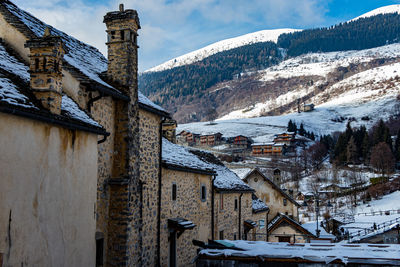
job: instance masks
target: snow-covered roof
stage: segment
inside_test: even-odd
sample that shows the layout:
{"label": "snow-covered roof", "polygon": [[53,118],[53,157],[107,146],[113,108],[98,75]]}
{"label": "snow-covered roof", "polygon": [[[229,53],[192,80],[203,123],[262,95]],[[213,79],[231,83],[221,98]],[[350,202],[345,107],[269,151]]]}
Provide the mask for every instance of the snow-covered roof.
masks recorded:
{"label": "snow-covered roof", "polygon": [[252,209],[254,213],[265,211],[268,211],[269,209],[269,208],[262,200],[258,199],[256,195],[254,194],[252,194]]}
{"label": "snow-covered roof", "polygon": [[[80,79],[82,79],[100,85],[95,88],[102,88],[112,95],[117,95],[124,96],[121,92],[106,82],[99,76],[107,70],[107,60],[97,48],[84,43],[65,33],[45,23],[33,16],[29,13],[19,8],[14,4],[7,0],[0,2],[0,11],[8,22],[13,25],[19,30],[28,38],[41,37],[47,27],[50,29],[52,35],[60,36],[66,48],[66,52],[64,56],[64,60],[63,67],[72,71],[73,76],[77,72]],[[139,91],[139,103],[159,112],[166,113],[168,112],[152,102]]]}
{"label": "snow-covered roof", "polygon": [[[35,98],[30,90],[28,67],[21,62],[16,58],[8,53],[5,47],[0,42],[0,105],[18,109],[35,113],[41,113],[41,115],[55,117],[51,113],[43,109],[39,102]],[[85,124],[98,129],[102,129],[102,127],[95,121],[72,100],[72,99],[65,95],[62,98],[61,115],[56,118],[63,120],[70,120]]]}
{"label": "snow-covered roof", "polygon": [[299,259],[314,263],[322,263],[326,264],[333,263],[334,261],[345,264],[352,263],[385,265],[400,265],[400,245],[376,244],[320,244],[308,243],[302,244],[296,243],[296,244],[273,242],[236,240],[237,241],[224,240],[224,244],[228,244],[225,249],[203,249],[199,252],[200,258],[219,259],[224,259],[228,260],[232,255],[237,260],[241,258],[252,258],[256,261],[262,262],[266,259],[272,259],[276,260],[281,259],[287,263],[288,259],[299,260]]}
{"label": "snow-covered roof", "polygon": [[[316,235],[316,227],[317,222],[315,221],[311,221],[313,222],[308,222],[301,225],[302,227],[306,229],[313,234]],[[327,232],[326,231],[324,228],[319,225],[318,224],[318,229],[320,232],[320,233],[319,237],[325,239],[330,239],[334,240],[336,237],[333,235]]]}
{"label": "snow-covered roof", "polygon": [[311,238],[317,237],[313,234],[313,233],[309,231],[300,224],[300,223],[286,215],[279,213],[267,224],[268,232],[272,231],[278,227],[283,221],[287,226],[287,223],[296,229],[302,232],[306,235],[307,235]]}
{"label": "snow-covered roof", "polygon": [[268,142],[270,143],[254,143],[251,145],[252,147],[257,146],[268,146],[266,145],[271,146],[275,144],[272,142]]}
{"label": "snow-covered roof", "polygon": [[201,160],[195,155],[191,153],[185,148],[182,146],[174,144],[169,141],[165,138],[163,138],[162,143],[162,160],[164,164],[171,166],[179,167],[183,168],[208,172],[213,173],[211,166],[207,163]]}
{"label": "snow-covered roof", "polygon": [[253,192],[254,190],[244,182],[232,171],[225,166],[224,166],[222,162],[216,158],[213,154],[206,152],[198,150],[192,150],[191,153],[195,154],[198,158],[205,162],[209,164],[209,165],[216,173],[216,177],[214,181],[214,186],[217,190],[222,191],[244,191]]}

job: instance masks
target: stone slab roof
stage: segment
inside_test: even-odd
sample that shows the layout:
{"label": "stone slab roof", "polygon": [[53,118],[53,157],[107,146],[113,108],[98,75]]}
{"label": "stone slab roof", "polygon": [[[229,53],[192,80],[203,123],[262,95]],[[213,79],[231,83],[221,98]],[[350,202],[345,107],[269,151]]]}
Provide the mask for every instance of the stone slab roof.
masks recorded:
{"label": "stone slab roof", "polygon": [[94,120],[84,111],[70,98],[66,95],[63,95],[62,100],[61,115],[55,115],[44,109],[39,101],[38,102],[30,89],[28,67],[18,59],[9,53],[1,41],[0,42],[0,101],[1,111],[9,113],[31,115],[40,118],[64,122],[74,123],[88,128],[87,130],[98,133],[105,133],[103,127]]}
{"label": "stone slab roof", "polygon": [[[44,30],[48,27],[53,35],[60,36],[66,49],[63,64],[63,68],[71,72],[71,74],[83,83],[93,84],[97,90],[101,91],[109,95],[119,98],[126,98],[127,96],[106,82],[101,78],[101,74],[107,70],[107,60],[97,48],[84,43],[65,33],[43,22],[27,12],[21,9],[11,2],[12,1],[4,0],[0,2],[0,11],[7,21],[16,28],[29,39],[43,36]],[[152,110],[167,114],[168,112],[151,101],[139,91],[139,103]]]}

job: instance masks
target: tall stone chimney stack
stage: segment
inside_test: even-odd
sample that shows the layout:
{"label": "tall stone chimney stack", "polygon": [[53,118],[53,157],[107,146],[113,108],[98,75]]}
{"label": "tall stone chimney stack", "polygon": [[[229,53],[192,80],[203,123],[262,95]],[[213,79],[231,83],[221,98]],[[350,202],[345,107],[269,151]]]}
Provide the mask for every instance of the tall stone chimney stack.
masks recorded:
{"label": "tall stone chimney stack", "polygon": [[104,17],[104,22],[107,27],[107,36],[108,58],[108,65],[107,76],[113,81],[125,86],[131,87],[132,86],[137,86],[137,74],[138,70],[137,68],[138,64],[137,51],[138,47],[137,42],[137,32],[140,28],[139,18],[136,10],[128,9],[125,10],[123,4],[120,4],[119,11],[108,12]]}
{"label": "tall stone chimney stack", "polygon": [[46,28],[43,37],[35,38],[26,42],[25,47],[30,48],[30,87],[37,99],[42,103],[43,107],[47,109],[54,114],[61,114],[62,88],[62,60],[65,52],[63,46],[61,38],[58,36],[52,36],[48,27]]}
{"label": "tall stone chimney stack", "polygon": [[143,223],[141,210],[143,205],[141,197],[143,184],[140,179],[140,170],[139,121],[138,82],[138,57],[137,32],[140,26],[137,10],[127,9],[121,4],[118,11],[109,12],[103,17],[107,28],[108,65],[107,78],[117,88],[129,97],[129,102],[124,100],[115,100],[114,148],[112,174],[109,183],[109,212],[107,245],[107,266],[142,266],[142,258],[143,248],[142,235]]}

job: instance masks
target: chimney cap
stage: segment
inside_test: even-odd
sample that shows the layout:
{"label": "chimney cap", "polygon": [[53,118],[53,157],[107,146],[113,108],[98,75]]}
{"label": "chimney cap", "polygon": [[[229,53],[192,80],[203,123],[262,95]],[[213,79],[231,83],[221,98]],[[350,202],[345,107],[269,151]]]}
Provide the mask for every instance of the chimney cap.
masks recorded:
{"label": "chimney cap", "polygon": [[124,5],[122,2],[119,6],[119,10],[120,12],[124,12]]}

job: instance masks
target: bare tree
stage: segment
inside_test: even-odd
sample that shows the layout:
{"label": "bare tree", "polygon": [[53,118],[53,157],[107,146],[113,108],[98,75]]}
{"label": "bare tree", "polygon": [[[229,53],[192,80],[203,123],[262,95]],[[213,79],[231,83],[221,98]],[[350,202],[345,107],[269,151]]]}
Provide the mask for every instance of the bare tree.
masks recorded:
{"label": "bare tree", "polygon": [[395,162],[394,157],[387,143],[383,142],[380,142],[372,148],[371,156],[371,160],[370,161],[371,165],[381,173],[384,178],[385,174],[390,173],[394,168],[394,164]]}

